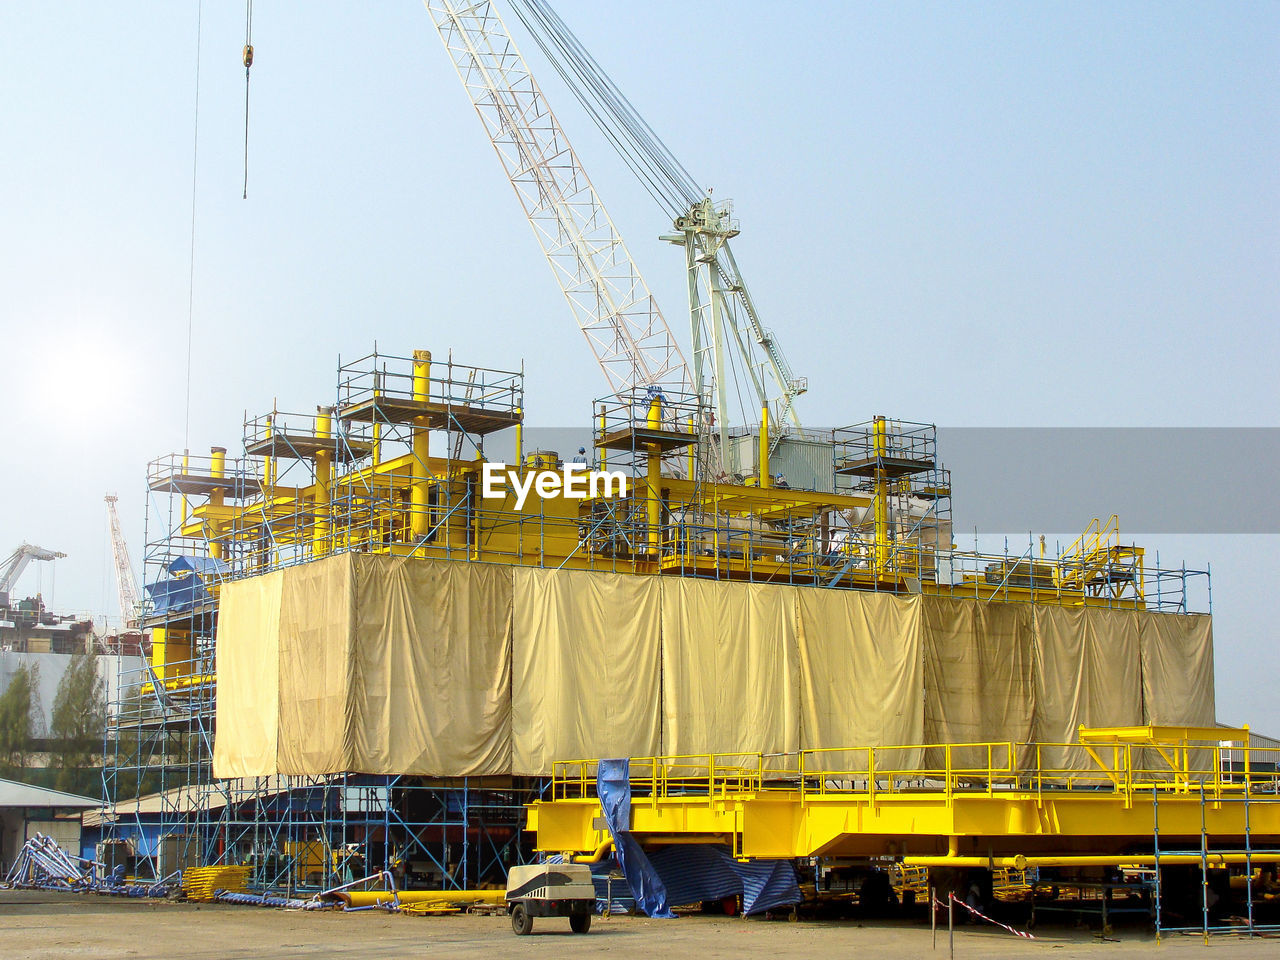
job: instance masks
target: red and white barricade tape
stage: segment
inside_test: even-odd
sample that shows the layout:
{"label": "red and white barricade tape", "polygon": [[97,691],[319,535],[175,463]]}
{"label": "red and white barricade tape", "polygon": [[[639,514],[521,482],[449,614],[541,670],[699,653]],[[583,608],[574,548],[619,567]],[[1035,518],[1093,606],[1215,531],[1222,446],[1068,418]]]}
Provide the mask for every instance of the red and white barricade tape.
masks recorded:
{"label": "red and white barricade tape", "polygon": [[[949,893],[948,897],[952,902],[968,911],[975,916],[1021,938],[1032,940],[1037,939],[1034,935],[1026,931],[1018,929],[990,918],[964,901]],[[937,907],[945,908],[947,904],[935,897],[934,902]]]}

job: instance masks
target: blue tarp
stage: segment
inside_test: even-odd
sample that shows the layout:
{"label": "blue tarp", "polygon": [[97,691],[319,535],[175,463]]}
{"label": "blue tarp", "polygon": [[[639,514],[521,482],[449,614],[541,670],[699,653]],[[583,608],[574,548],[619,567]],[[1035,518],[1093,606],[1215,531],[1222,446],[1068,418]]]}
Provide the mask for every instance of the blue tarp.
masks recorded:
{"label": "blue tarp", "polygon": [[673,845],[651,853],[649,860],[665,887],[669,904],[683,905],[741,895],[744,914],[751,914],[800,902],[802,898],[792,864],[785,860],[761,860],[742,862],[735,860],[726,848],[718,845]]}
{"label": "blue tarp", "polygon": [[172,576],[146,585],[144,589],[153,602],[153,614],[160,614],[188,610],[199,604],[212,599],[211,594],[203,582],[204,578],[221,576],[229,571],[229,565],[220,559],[209,557],[182,555],[167,563],[166,569]]}
{"label": "blue tarp", "polygon": [[670,910],[665,888],[639,844],[630,833],[631,792],[628,759],[607,759],[598,763],[597,790],[606,822],[613,840],[615,856],[640,911],[653,918],[674,918],[675,914]]}
{"label": "blue tarp", "polygon": [[791,861],[783,860],[737,861],[726,848],[716,845],[672,845],[647,856],[629,832],[631,800],[629,759],[600,760],[597,781],[598,796],[614,843],[615,857],[641,911],[652,917],[673,917],[670,907],[741,895],[744,913],[750,914],[801,902],[802,898]]}
{"label": "blue tarp", "polygon": [[230,568],[225,561],[212,557],[188,555],[180,555],[167,565],[168,572],[175,575],[187,573],[193,573],[202,576],[220,576],[229,572]]}
{"label": "blue tarp", "polygon": [[201,603],[211,600],[211,595],[197,576],[190,575],[182,578],[168,578],[146,585],[144,589],[153,602],[153,614],[186,611]]}

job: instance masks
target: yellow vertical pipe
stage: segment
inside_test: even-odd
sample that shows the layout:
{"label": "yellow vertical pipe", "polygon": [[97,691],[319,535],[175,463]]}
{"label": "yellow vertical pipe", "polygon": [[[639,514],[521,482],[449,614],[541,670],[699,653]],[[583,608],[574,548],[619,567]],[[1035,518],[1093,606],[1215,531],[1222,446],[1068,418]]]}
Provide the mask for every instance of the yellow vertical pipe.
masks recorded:
{"label": "yellow vertical pipe", "polygon": [[[274,496],[275,466],[275,458],[269,453],[264,457],[262,486],[261,515],[263,527],[261,538],[262,549],[255,558],[257,569],[264,570],[269,566],[270,552],[271,513],[269,507]],[[266,437],[269,441],[274,435],[274,413],[266,416]]]}
{"label": "yellow vertical pipe", "polygon": [[377,402],[381,395],[381,389],[382,377],[381,372],[375,370],[373,394],[374,404],[372,431],[373,444],[372,453],[372,463],[375,468],[381,464],[382,425],[379,419],[379,412],[377,408]]}
{"label": "yellow vertical pipe", "polygon": [[[315,482],[313,502],[313,556],[320,557],[329,553],[331,491],[333,450],[327,447],[317,450],[314,460],[315,472]],[[332,439],[332,407],[322,406],[316,408],[315,433],[317,439],[325,440]]]}
{"label": "yellow vertical pipe", "polygon": [[[263,484],[264,494],[271,484],[271,476],[273,457],[268,453],[264,458],[263,463],[262,486]],[[265,439],[270,440],[273,435],[273,415],[267,415],[265,422]]]}
{"label": "yellow vertical pipe", "polygon": [[[216,516],[206,519],[207,525],[210,557],[220,560],[224,558],[224,550],[219,538],[222,532],[221,520],[215,518],[224,504],[225,488],[217,487],[210,493],[209,506],[215,508],[211,512]],[[211,447],[211,462],[210,475],[215,478],[225,477],[225,463],[226,447]]]}
{"label": "yellow vertical pipe", "polygon": [[[687,478],[691,481],[696,480],[696,463],[697,443],[690,443],[688,447],[688,462],[687,466],[688,470]],[[688,419],[688,431],[691,436],[695,434],[695,418],[691,415]]]}
{"label": "yellow vertical pipe", "polygon": [[515,462],[518,469],[522,467],[524,462],[523,423],[522,408],[517,407],[515,411],[517,415],[515,442]]}
{"label": "yellow vertical pipe", "polygon": [[[185,527],[189,518],[190,509],[188,500],[185,494],[182,496],[181,511],[182,526]],[[182,461],[182,475],[185,476],[189,474],[189,450],[184,450]]]}
{"label": "yellow vertical pipe", "polygon": [[[606,406],[601,404],[599,414],[599,435],[602,441],[606,434]],[[607,448],[601,446],[598,453],[599,461],[599,470],[604,471],[607,467]]]}
{"label": "yellow vertical pipe", "polygon": [[889,553],[889,506],[888,502],[889,486],[883,463],[878,459],[887,456],[887,421],[882,415],[874,419],[873,432],[873,452],[877,460],[874,490],[874,562],[876,572],[883,572],[888,565]]}
{"label": "yellow vertical pipe", "polygon": [[[431,527],[429,508],[430,471],[429,466],[430,452],[428,418],[424,416],[414,418],[415,423],[412,446],[414,459],[412,467],[413,481],[411,488],[411,509],[410,528],[415,542],[429,534]],[[412,400],[424,403],[430,399],[431,352],[424,350],[414,350],[413,357]]]}
{"label": "yellow vertical pipe", "polygon": [[[647,511],[649,550],[655,560],[658,556],[660,547],[661,498],[660,487],[660,448],[655,444],[649,444],[648,448],[647,461]],[[662,421],[662,408],[660,399],[656,397],[651,400],[646,423],[650,429],[660,429]]]}
{"label": "yellow vertical pipe", "polygon": [[769,409],[767,404],[762,405],[761,426],[759,440],[759,487],[768,488],[772,486],[772,480],[769,459]]}
{"label": "yellow vertical pipe", "polygon": [[[482,527],[481,508],[483,504],[483,499],[480,495],[480,485],[478,475],[471,485],[472,499],[472,519],[473,523],[472,536],[472,560],[478,560],[480,555],[480,536]],[[482,451],[477,449],[475,455],[476,464],[483,464],[484,458]]]}

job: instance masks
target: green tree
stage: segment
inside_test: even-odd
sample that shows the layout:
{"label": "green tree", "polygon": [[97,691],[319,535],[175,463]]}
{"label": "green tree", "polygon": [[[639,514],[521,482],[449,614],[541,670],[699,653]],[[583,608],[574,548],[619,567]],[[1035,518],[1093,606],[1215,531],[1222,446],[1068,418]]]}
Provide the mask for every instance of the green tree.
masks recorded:
{"label": "green tree", "polygon": [[19,664],[8,686],[0,697],[0,764],[6,775],[12,776],[25,767],[32,749],[32,741],[37,721],[36,714],[39,708],[38,695],[38,664]]}
{"label": "green tree", "polygon": [[59,771],[57,781],[59,789],[81,793],[98,782],[98,773],[93,767],[94,759],[101,755],[106,721],[106,685],[99,673],[96,654],[74,654],[60,683],[54,699],[50,731],[52,765]]}

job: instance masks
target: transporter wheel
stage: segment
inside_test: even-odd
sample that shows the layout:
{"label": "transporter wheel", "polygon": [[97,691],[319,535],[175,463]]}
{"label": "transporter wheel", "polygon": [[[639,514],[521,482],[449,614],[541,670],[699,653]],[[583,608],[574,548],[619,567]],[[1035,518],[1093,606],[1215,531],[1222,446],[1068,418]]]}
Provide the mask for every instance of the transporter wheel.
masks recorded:
{"label": "transporter wheel", "polygon": [[591,924],[591,915],[587,913],[582,913],[578,914],[572,914],[569,919],[571,930],[577,934],[584,934],[589,931]]}
{"label": "transporter wheel", "polygon": [[528,912],[523,904],[516,904],[512,909],[511,916],[511,920],[513,932],[518,936],[522,936],[530,934],[533,928],[533,919]]}

